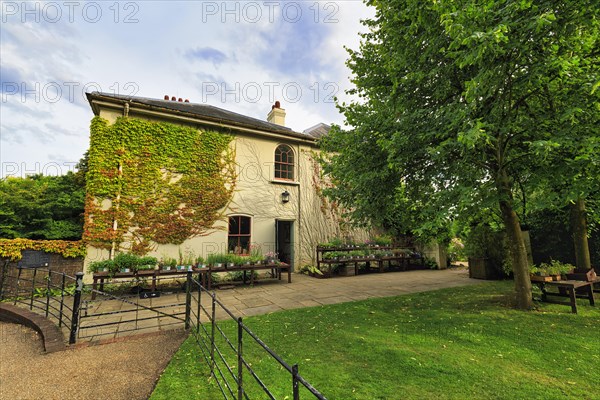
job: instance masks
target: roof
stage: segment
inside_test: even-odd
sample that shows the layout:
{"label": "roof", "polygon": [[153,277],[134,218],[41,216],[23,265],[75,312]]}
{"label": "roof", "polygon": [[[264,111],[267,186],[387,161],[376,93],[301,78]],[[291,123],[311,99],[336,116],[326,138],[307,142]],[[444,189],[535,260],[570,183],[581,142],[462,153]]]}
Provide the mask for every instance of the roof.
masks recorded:
{"label": "roof", "polygon": [[232,127],[246,128],[298,138],[314,140],[312,136],[302,133],[295,132],[289,128],[215,107],[210,105],[170,100],[156,99],[99,92],[93,92],[86,95],[94,113],[98,115],[100,110],[95,101],[105,101],[122,104],[127,103],[156,111],[161,111],[169,114],[185,116],[200,120],[208,121]]}
{"label": "roof", "polygon": [[311,136],[317,139],[318,139],[328,134],[331,128],[331,126],[324,123],[320,123],[307,129],[302,132],[305,134]]}

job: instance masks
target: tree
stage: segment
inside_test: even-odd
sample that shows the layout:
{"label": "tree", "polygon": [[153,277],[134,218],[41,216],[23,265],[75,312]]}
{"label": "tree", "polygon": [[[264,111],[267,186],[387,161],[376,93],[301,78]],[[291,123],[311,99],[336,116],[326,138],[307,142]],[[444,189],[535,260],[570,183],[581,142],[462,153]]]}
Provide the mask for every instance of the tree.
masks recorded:
{"label": "tree", "polygon": [[[452,216],[468,213],[479,207],[493,207],[499,211],[505,230],[515,278],[517,308],[528,309],[532,303],[527,257],[515,204],[515,187],[525,179],[529,179],[539,164],[534,156],[537,143],[559,134],[566,141],[573,137],[546,124],[542,105],[554,96],[569,96],[562,88],[581,83],[582,75],[576,74],[576,84],[570,74],[579,60],[590,59],[597,46],[599,5],[594,1],[581,1],[574,4],[551,1],[493,1],[484,2],[443,0],[425,3],[415,0],[368,1],[377,10],[375,18],[364,22],[370,31],[363,34],[359,51],[350,50],[348,65],[352,71],[355,88],[349,93],[359,96],[358,100],[338,105],[353,131],[345,132],[338,128],[323,143],[324,149],[340,152],[331,156],[327,170],[340,189],[330,194],[344,204],[354,206],[359,217],[369,216],[382,220],[390,209],[402,211],[397,200],[416,205],[411,219],[423,233],[441,226]],[[362,196],[368,198],[369,205],[347,203]],[[591,75],[585,85],[590,89],[599,82]],[[370,175],[377,179],[371,187],[365,183]]]}
{"label": "tree", "polygon": [[75,240],[81,239],[83,223],[83,208],[85,193],[85,189],[74,173],[70,172],[66,175],[60,176],[48,176],[36,175],[23,178],[10,177],[0,181],[0,238],[58,239]]}

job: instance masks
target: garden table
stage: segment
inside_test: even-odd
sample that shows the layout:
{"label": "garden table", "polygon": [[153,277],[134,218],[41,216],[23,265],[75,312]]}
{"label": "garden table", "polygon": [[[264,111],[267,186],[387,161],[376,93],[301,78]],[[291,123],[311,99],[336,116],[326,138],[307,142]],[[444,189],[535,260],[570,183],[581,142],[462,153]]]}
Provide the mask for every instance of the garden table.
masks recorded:
{"label": "garden table", "polygon": [[[572,280],[565,280],[563,281],[552,281],[548,282],[536,281],[531,282],[539,286],[542,292],[542,296],[541,301],[556,304],[570,305],[573,313],[577,313],[576,297],[587,298],[592,306],[595,304],[591,282]],[[548,296],[561,297],[567,297],[571,301],[568,303],[549,299]],[[549,292],[547,287],[556,287],[559,292]],[[578,291],[582,294],[577,293]]]}

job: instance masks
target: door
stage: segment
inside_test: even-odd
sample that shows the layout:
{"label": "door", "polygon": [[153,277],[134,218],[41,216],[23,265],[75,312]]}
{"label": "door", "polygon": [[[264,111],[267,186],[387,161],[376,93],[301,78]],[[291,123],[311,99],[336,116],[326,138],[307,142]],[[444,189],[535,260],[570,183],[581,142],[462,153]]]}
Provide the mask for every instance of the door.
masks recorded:
{"label": "door", "polygon": [[293,269],[293,221],[276,220],[275,227],[275,239],[276,251],[279,256],[279,260],[285,263],[292,265],[292,271]]}

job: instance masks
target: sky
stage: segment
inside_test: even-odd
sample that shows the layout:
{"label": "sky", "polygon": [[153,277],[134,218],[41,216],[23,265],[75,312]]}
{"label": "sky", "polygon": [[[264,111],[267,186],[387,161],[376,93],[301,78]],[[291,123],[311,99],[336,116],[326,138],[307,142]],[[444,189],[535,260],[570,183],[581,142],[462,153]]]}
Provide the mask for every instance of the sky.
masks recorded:
{"label": "sky", "polygon": [[357,50],[360,42],[358,33],[366,30],[359,20],[374,16],[374,11],[358,0],[336,1],[50,1],[30,2],[2,0],[0,32],[0,178],[38,173],[57,175],[72,170],[89,146],[89,125],[93,115],[84,93],[96,91],[161,99],[166,95],[211,105],[263,120],[277,99],[286,111],[286,126],[300,132],[321,122],[343,124],[344,119],[335,106],[334,98],[348,99],[344,91],[351,87],[349,70],[345,65],[348,55],[344,46]]}

